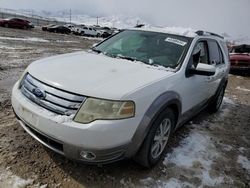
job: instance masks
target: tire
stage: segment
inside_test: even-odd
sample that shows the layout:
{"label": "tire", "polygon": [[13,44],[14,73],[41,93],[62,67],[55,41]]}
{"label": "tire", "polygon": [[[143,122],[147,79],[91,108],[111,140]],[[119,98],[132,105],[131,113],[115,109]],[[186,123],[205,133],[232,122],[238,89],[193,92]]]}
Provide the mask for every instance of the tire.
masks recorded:
{"label": "tire", "polygon": [[85,32],[83,31],[79,34],[82,36],[86,35],[85,34]]}
{"label": "tire", "polygon": [[23,30],[24,28],[26,31],[27,27],[28,26],[23,26]]}
{"label": "tire", "polygon": [[97,38],[100,38],[100,33],[98,33],[97,36]]}
{"label": "tire", "polygon": [[211,113],[215,113],[216,112],[220,109],[223,99],[225,91],[225,85],[222,86],[222,88],[221,86],[215,96],[214,100],[212,100],[208,107],[208,109]]}
{"label": "tire", "polygon": [[[152,167],[157,164],[157,163],[161,158],[165,152],[166,146],[170,136],[173,130],[173,128],[175,124],[175,115],[172,109],[168,108],[161,113],[160,113],[154,122],[140,149],[139,151],[135,157],[135,161],[144,167],[148,168]],[[165,133],[163,134],[160,133]]]}

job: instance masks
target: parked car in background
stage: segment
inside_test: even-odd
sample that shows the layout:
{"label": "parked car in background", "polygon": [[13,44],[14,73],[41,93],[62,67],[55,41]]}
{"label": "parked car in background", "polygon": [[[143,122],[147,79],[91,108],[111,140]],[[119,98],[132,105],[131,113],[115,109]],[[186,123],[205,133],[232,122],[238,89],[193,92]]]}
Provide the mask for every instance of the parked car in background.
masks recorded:
{"label": "parked car in background", "polygon": [[237,45],[232,47],[230,51],[230,59],[231,65],[230,72],[233,73],[237,73],[250,75],[250,45],[244,44],[240,45]]}
{"label": "parked car in background", "polygon": [[42,26],[42,30],[44,31],[48,31],[48,28],[54,27],[56,25],[54,24],[47,24],[49,25]]}
{"label": "parked car in background", "polygon": [[4,19],[0,20],[0,26],[13,28],[30,29],[35,27],[34,26],[30,21],[24,19],[16,18],[7,18],[9,19]]}
{"label": "parked car in background", "polygon": [[81,26],[78,26],[76,33],[76,34],[84,36],[100,37],[101,35],[101,33],[99,32],[94,28],[90,26],[83,25],[79,25]]}
{"label": "parked car in background", "polygon": [[225,89],[227,85],[230,64],[228,54],[228,50],[223,37],[215,34],[201,31],[193,32],[188,29],[176,30],[164,28],[135,28],[125,30],[100,43],[87,52],[78,52],[51,57],[31,63],[12,89],[12,106],[18,120],[25,131],[45,146],[66,157],[88,163],[108,163],[127,158],[133,158],[142,165],[148,167],[154,166],[165,154],[169,138],[173,135],[176,130],[205,108],[212,112],[218,111],[222,103]]}
{"label": "parked car in background", "polygon": [[68,28],[64,26],[60,25],[57,25],[47,28],[47,31],[52,32],[66,34],[70,34],[71,32],[72,31]]}
{"label": "parked car in background", "polygon": [[113,34],[113,30],[112,30],[108,27],[102,27],[98,26],[100,27],[95,27],[96,31],[98,32],[98,36],[104,38],[106,38],[112,35]]}
{"label": "parked car in background", "polygon": [[71,30],[71,32],[73,32],[75,27],[77,26],[74,24],[65,24],[64,26]]}

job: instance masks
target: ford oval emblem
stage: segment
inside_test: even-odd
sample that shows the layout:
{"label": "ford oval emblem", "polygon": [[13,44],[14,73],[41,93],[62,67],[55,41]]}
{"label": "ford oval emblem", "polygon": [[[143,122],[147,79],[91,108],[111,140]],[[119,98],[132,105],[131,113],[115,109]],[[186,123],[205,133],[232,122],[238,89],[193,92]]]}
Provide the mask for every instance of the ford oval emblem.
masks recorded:
{"label": "ford oval emblem", "polygon": [[39,88],[34,88],[32,91],[32,92],[37,98],[41,99],[45,99],[46,95],[45,91]]}

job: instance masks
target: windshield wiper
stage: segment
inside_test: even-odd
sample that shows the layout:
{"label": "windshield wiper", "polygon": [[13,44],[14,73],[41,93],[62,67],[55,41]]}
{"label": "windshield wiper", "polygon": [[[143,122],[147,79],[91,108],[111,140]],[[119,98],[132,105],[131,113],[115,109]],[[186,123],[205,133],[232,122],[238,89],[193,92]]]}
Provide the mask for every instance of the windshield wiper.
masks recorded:
{"label": "windshield wiper", "polygon": [[123,59],[125,59],[131,61],[140,61],[138,59],[131,57],[120,55],[118,53],[117,57]]}
{"label": "windshield wiper", "polygon": [[98,53],[102,53],[102,51],[95,48],[91,48],[91,50]]}

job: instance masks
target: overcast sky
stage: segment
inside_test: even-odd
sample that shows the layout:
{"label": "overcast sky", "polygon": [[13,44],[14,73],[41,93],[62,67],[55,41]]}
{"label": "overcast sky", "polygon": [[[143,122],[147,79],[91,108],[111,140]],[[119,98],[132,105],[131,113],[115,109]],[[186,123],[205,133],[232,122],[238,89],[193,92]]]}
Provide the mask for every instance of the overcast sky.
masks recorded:
{"label": "overcast sky", "polygon": [[250,0],[0,0],[0,8],[25,9],[47,10],[52,11],[56,11],[68,9],[76,10],[80,10],[94,16],[99,15],[104,15],[106,16],[119,14],[119,15],[140,17],[146,21],[155,25],[162,26],[175,26],[190,27],[196,29],[203,29],[220,33],[225,32],[234,37],[237,37],[241,35],[250,37]]}

